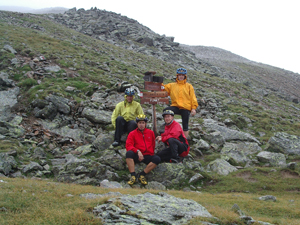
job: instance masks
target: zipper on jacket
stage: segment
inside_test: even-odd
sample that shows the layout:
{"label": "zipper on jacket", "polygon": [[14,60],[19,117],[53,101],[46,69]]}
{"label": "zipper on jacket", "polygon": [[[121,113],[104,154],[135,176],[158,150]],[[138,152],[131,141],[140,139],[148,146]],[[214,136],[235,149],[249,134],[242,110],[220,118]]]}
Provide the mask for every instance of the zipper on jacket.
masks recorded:
{"label": "zipper on jacket", "polygon": [[141,130],[140,132],[142,133],[143,139],[145,146],[146,149],[145,152],[147,151],[147,146],[145,141],[144,134]]}

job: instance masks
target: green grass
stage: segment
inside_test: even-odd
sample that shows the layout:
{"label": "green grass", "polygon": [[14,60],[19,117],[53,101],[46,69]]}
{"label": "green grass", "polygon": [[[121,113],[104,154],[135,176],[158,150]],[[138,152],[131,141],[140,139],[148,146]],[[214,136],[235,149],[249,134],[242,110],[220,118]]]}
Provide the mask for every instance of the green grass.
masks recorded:
{"label": "green grass", "polygon": [[[218,220],[205,218],[195,218],[188,224],[202,224],[201,221],[208,221],[226,225],[235,224],[245,225],[239,218],[239,215],[230,208],[236,203],[244,213],[256,220],[267,222],[278,225],[284,225],[288,224],[297,225],[300,218],[299,206],[300,208],[300,201],[299,190],[289,190],[289,187],[295,186],[299,179],[286,178],[281,182],[277,182],[278,178],[283,171],[273,172],[267,169],[259,171],[260,176],[245,170],[222,178],[218,183],[212,181],[207,187],[202,187],[201,192],[187,192],[170,190],[165,192],[176,197],[194,200],[206,208]],[[147,192],[156,193],[161,192],[157,190],[135,189],[109,189],[92,186],[60,183],[55,182],[50,179],[41,180],[16,178],[3,178],[0,184],[0,208],[4,207],[5,210],[0,211],[0,224],[101,224],[101,221],[93,216],[92,211],[94,207],[106,203],[107,197],[96,199],[85,199],[78,195],[86,193],[102,194],[113,191],[133,195],[139,194]],[[277,202],[264,201],[257,199],[265,195],[272,195],[276,197]]]}

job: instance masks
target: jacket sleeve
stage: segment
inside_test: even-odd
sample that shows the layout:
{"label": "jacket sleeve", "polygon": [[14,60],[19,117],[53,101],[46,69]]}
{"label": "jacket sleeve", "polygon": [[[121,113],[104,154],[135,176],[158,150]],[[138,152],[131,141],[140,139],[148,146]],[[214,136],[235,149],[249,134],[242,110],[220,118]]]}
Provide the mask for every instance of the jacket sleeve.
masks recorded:
{"label": "jacket sleeve", "polygon": [[116,119],[120,114],[120,108],[118,104],[117,104],[112,114],[111,119],[112,124],[114,127],[115,129],[116,127]]}
{"label": "jacket sleeve", "polygon": [[182,129],[180,125],[178,124],[177,124],[173,127],[172,128],[168,134],[164,135],[164,133],[161,134],[162,140],[163,141],[161,142],[168,143],[168,139],[171,138],[175,138],[179,140],[179,136],[181,135],[181,131]]}
{"label": "jacket sleeve", "polygon": [[164,90],[168,92],[168,95],[170,95],[171,87],[171,83],[164,85],[163,83],[164,89]]}
{"label": "jacket sleeve", "polygon": [[135,153],[137,153],[137,149],[138,150],[134,145],[135,142],[134,137],[134,132],[130,132],[128,135],[125,146],[126,150],[129,151],[131,150],[132,151]]}
{"label": "jacket sleeve", "polygon": [[198,104],[194,89],[192,85],[190,85],[190,91],[191,105],[192,109],[195,109],[196,110],[198,106]]}
{"label": "jacket sleeve", "polygon": [[138,103],[137,111],[138,115],[143,114],[144,114],[143,110],[141,106],[142,105]]}

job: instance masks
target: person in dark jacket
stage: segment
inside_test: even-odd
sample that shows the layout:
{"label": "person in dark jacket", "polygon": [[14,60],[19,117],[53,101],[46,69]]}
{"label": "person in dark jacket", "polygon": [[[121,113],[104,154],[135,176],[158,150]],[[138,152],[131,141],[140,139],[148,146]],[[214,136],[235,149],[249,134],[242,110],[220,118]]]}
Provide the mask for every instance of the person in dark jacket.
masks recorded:
{"label": "person in dark jacket", "polygon": [[165,130],[161,135],[156,137],[156,139],[159,143],[161,141],[169,146],[156,154],[161,158],[161,161],[166,162],[176,163],[181,162],[184,157],[188,155],[190,148],[190,147],[183,131],[180,124],[174,120],[174,112],[171,110],[165,110],[162,115],[164,119],[165,123]]}
{"label": "person in dark jacket", "polygon": [[[145,176],[159,164],[161,160],[157,155],[154,155],[155,143],[155,136],[154,132],[146,127],[148,119],[145,115],[141,114],[136,117],[137,128],[131,132],[129,134],[127,138],[125,147],[127,151],[126,154],[126,161],[130,174],[131,172],[131,177],[127,184],[132,185],[136,183],[138,179],[143,185],[147,185],[147,181]],[[141,162],[147,164],[146,168],[140,173],[136,174],[135,169],[135,163],[139,163]]]}

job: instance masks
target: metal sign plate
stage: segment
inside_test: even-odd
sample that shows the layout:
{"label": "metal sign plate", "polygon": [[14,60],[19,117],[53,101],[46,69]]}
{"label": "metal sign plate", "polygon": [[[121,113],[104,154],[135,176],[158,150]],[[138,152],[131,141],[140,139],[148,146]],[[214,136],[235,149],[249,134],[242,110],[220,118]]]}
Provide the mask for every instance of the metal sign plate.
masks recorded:
{"label": "metal sign plate", "polygon": [[156,91],[162,91],[164,88],[165,87],[161,84],[163,83],[154,82],[150,82],[146,81],[145,80],[144,85],[145,90]]}
{"label": "metal sign plate", "polygon": [[139,95],[142,97],[150,97],[148,98],[153,97],[167,97],[168,95],[169,94],[165,91],[156,91],[154,92],[143,92]]}
{"label": "metal sign plate", "polygon": [[169,104],[169,99],[167,98],[147,98],[143,97],[142,99],[141,97],[141,104]]}

